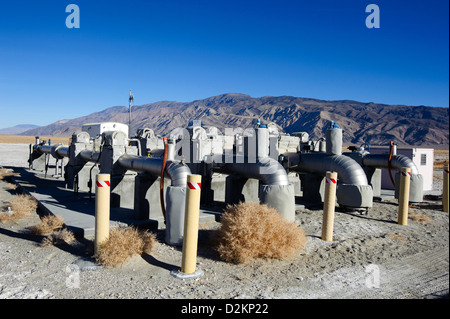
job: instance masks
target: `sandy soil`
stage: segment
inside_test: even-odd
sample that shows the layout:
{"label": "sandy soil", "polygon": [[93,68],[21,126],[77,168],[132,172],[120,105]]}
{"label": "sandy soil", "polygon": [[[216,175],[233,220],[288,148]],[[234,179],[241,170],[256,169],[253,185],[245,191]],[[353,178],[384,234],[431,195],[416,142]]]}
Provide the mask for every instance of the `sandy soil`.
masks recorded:
{"label": "sandy soil", "polygon": [[[0,143],[15,144],[34,144],[35,142],[35,136],[10,135],[8,134],[0,134]],[[43,141],[45,140],[46,142],[50,141],[52,145],[60,143],[67,145],[69,144],[70,138],[71,137],[62,137],[44,136],[40,136],[40,140]]]}
{"label": "sandy soil", "polygon": [[[337,207],[334,230],[334,242],[325,242],[320,239],[322,220],[322,210],[301,209],[296,215],[296,222],[308,236],[306,248],[290,260],[258,260],[246,265],[231,264],[221,261],[211,245],[211,240],[220,223],[214,222],[201,225],[197,265],[205,274],[197,279],[184,280],[173,277],[170,273],[172,269],[180,269],[182,250],[164,244],[164,230],[157,231],[158,245],[150,255],[136,256],[120,267],[109,269],[98,266],[89,259],[92,243],[89,239],[81,239],[70,245],[66,244],[44,248],[40,246],[41,236],[32,235],[26,230],[39,221],[39,216],[34,214],[26,219],[0,224],[0,299],[20,298],[67,299],[116,299],[120,298],[143,299],[268,299],[272,298],[295,299],[376,299],[380,298],[407,299],[449,298],[449,214],[442,212],[441,199],[431,198],[410,208],[410,218],[407,226],[397,225],[397,200],[377,201],[367,215],[344,212]],[[7,189],[8,181],[0,181],[0,207],[5,211],[7,202],[16,191]],[[13,161],[3,153],[1,165]]]}

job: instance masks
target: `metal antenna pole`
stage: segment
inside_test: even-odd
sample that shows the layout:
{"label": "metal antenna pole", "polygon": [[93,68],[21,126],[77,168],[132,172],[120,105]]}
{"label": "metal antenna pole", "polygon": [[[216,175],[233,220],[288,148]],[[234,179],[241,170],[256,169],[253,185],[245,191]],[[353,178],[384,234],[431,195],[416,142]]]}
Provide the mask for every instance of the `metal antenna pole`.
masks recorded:
{"label": "metal antenna pole", "polygon": [[130,88],[129,97],[129,129],[128,136],[129,134],[128,138],[131,138],[131,104],[133,100],[134,102],[134,97],[132,93],[132,91]]}

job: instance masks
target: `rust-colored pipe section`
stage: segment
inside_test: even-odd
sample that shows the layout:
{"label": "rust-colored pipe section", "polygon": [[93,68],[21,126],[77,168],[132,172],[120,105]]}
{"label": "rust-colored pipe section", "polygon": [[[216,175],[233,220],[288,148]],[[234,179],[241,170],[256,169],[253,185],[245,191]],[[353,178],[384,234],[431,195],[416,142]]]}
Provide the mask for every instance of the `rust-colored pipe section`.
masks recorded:
{"label": "rust-colored pipe section", "polygon": [[391,181],[394,187],[395,187],[395,182],[392,175],[391,168],[391,164],[393,152],[394,144],[393,146],[393,141],[390,141],[390,149],[388,161],[388,170]]}
{"label": "rust-colored pipe section", "polygon": [[168,146],[167,141],[167,137],[163,137],[164,147],[163,164],[162,164],[160,180],[160,198],[161,208],[164,219],[164,223],[166,223],[166,215],[164,199],[164,174],[166,165],[167,157]]}

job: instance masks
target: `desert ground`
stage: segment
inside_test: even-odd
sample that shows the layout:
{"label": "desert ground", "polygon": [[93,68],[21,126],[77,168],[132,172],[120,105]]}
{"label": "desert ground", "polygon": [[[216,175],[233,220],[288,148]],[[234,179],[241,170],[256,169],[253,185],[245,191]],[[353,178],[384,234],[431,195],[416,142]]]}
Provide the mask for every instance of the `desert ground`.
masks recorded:
{"label": "desert ground", "polygon": [[[69,244],[64,243],[43,247],[41,243],[43,236],[30,234],[29,228],[40,221],[39,215],[34,213],[22,219],[0,223],[0,299],[170,299],[193,300],[220,299],[224,300],[239,299],[253,300],[290,299],[449,299],[449,214],[442,211],[441,196],[426,196],[423,202],[410,205],[408,225],[397,225],[398,202],[394,198],[376,202],[367,214],[348,212],[336,207],[333,242],[321,241],[322,209],[305,208],[297,211],[295,223],[308,235],[306,245],[298,254],[286,260],[258,259],[246,264],[236,264],[222,261],[211,243],[221,223],[211,222],[200,224],[197,266],[205,274],[195,279],[179,279],[170,274],[171,270],[180,269],[182,250],[164,243],[164,230],[153,230],[157,239],[157,245],[151,253],[133,257],[121,266],[110,268],[101,266],[91,261],[92,238],[80,238]],[[27,167],[28,144],[32,141],[11,143],[0,140],[0,165],[13,172],[15,167]],[[20,192],[20,187],[14,188],[14,177],[0,180],[0,210],[5,211],[11,198]],[[439,168],[444,161],[448,162],[448,150],[435,152],[435,192],[442,191],[442,172]]]}

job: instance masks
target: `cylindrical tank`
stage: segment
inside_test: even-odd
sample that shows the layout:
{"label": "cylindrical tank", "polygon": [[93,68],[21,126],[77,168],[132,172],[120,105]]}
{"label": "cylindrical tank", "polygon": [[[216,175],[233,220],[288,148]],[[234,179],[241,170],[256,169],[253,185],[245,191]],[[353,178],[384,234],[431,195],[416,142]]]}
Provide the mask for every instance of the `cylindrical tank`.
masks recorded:
{"label": "cylindrical tank", "polygon": [[322,139],[319,142],[319,152],[324,153],[326,152],[326,141]]}
{"label": "cylindrical tank", "polygon": [[259,127],[256,129],[257,139],[257,158],[259,159],[268,157],[269,153],[269,132],[267,128],[265,127]]}
{"label": "cylindrical tank", "polygon": [[172,139],[168,139],[168,143],[167,148],[168,146],[167,155],[167,160],[171,161],[175,160],[175,141]]}
{"label": "cylindrical tank", "polygon": [[342,129],[333,127],[331,127],[327,129],[326,134],[326,153],[329,155],[341,155],[342,153]]}

